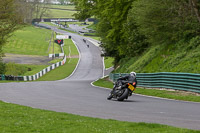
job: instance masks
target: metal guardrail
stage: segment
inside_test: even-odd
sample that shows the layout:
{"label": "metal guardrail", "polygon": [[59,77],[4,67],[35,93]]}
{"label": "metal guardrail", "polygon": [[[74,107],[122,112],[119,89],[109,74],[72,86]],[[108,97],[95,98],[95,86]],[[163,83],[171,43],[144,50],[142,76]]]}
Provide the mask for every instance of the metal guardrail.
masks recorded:
{"label": "metal guardrail", "polygon": [[[159,73],[138,73],[136,77],[138,82],[138,86],[141,87],[158,88],[165,88],[178,90],[182,90],[187,91],[196,92],[200,93],[200,74],[186,73],[181,73],[165,72],[161,72]],[[119,72],[114,74],[112,72],[109,76],[111,81],[115,82],[120,76]],[[122,76],[128,75],[127,74],[127,72],[120,75]]]}

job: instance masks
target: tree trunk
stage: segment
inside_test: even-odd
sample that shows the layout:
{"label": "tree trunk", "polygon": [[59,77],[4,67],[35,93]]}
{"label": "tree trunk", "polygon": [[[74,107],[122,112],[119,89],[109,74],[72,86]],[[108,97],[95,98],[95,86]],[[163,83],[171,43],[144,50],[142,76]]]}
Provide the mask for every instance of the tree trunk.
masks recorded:
{"label": "tree trunk", "polygon": [[197,0],[191,0],[191,3],[197,18],[200,24],[200,13],[198,9]]}

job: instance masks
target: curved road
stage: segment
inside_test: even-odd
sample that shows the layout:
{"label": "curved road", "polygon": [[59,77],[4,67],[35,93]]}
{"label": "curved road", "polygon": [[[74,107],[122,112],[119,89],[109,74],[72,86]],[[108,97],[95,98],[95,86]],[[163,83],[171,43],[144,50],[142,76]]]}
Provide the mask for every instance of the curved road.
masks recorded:
{"label": "curved road", "polygon": [[82,42],[83,37],[63,31],[57,29],[53,29],[64,34],[70,34],[75,42],[80,51],[81,57],[79,64],[75,72],[70,77],[63,80],[50,82],[49,81],[43,82],[8,83],[4,83],[0,84],[0,100],[7,102],[43,109],[56,111],[59,112],[64,112],[86,116],[102,118],[107,119],[113,119],[125,121],[157,123],[163,124],[192,129],[200,129],[200,103],[187,102],[161,99],[157,98],[135,95],[129,98],[129,100],[122,102],[118,102],[114,100],[108,101],[106,98],[110,90],[105,89],[96,87],[93,87],[90,83],[95,80],[103,76],[103,64],[99,48],[95,46],[90,43],[89,49],[83,41]]}

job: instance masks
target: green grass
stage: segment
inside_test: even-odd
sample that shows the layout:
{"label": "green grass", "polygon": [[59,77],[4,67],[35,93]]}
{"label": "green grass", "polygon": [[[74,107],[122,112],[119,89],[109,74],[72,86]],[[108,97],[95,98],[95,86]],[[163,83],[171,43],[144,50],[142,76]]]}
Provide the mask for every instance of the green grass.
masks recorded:
{"label": "green grass", "polygon": [[57,9],[50,9],[49,15],[50,13],[49,17],[43,17],[46,18],[76,18],[72,15],[78,11],[61,10]]}
{"label": "green grass", "polygon": [[[73,5],[51,5],[50,8],[59,8],[57,9],[49,9],[49,16],[47,17],[43,17],[46,18],[74,18],[74,16],[71,16],[78,11],[75,10],[75,6]],[[65,10],[60,10],[62,9],[67,9]]]}
{"label": "green grass", "polygon": [[[40,81],[49,81],[60,80],[65,78],[69,76],[74,70],[76,66],[79,59],[78,60],[78,55],[79,55],[78,51],[76,47],[73,43],[71,39],[65,39],[64,42],[65,43],[64,48],[63,46],[66,55],[69,55],[70,52],[70,56],[77,56],[74,58],[67,58],[67,60],[66,64],[57,68],[52,71],[49,72],[37,80]],[[22,76],[26,76],[33,75],[39,72],[45,68],[49,66],[47,65],[32,65],[20,64],[8,63],[6,67],[6,75]],[[55,60],[48,62],[51,63],[55,63],[60,61],[63,59],[55,59]]]}
{"label": "green grass", "polygon": [[78,60],[78,58],[72,58],[74,59],[70,59],[70,63],[68,58],[67,63],[66,61],[65,65],[59,67],[49,72],[37,80],[38,81],[51,81],[60,80],[65,78],[69,76],[74,70],[77,64]]}
{"label": "green grass", "polygon": [[59,28],[59,29],[72,33],[77,33],[77,32],[65,29]]}
{"label": "green grass", "polygon": [[[65,52],[65,53],[68,57],[69,54],[69,52],[71,56],[78,55],[79,55],[78,51],[76,47],[72,41],[71,39],[65,39],[64,41],[64,45],[65,44],[63,48]],[[71,51],[72,52],[70,52],[70,51]]]}
{"label": "green grass", "polygon": [[62,9],[75,10],[75,6],[73,5],[51,5],[50,8],[57,8]]}
{"label": "green grass", "polygon": [[49,62],[47,62],[53,64],[61,61],[64,59],[58,58],[54,58],[56,59],[52,60]]}
{"label": "green grass", "polygon": [[[49,81],[60,80],[65,78],[69,76],[74,70],[77,64],[79,59],[77,58],[67,58],[67,60],[66,64],[57,68],[52,71],[49,72],[37,80],[38,81]],[[76,47],[73,43],[71,39],[65,39],[64,42],[65,44],[63,48],[65,52],[65,54],[68,56],[70,52],[70,56],[77,56],[79,55],[78,51]],[[69,49],[70,47],[70,51]]]}
{"label": "green grass", "polygon": [[60,27],[56,25],[51,23],[52,22],[41,22],[39,23],[45,24],[59,28]]}
{"label": "green grass", "polygon": [[22,106],[14,104],[6,103],[0,101],[0,108],[1,106],[0,115],[0,129],[1,133],[9,133],[7,132],[26,133],[36,132],[45,133],[126,133],[124,132],[131,133],[153,133],[157,132],[162,133],[198,133],[199,131],[190,130],[186,129],[172,127],[170,126],[155,124],[140,123],[128,122],[124,122],[113,120],[106,120],[102,119],[85,117],[81,116],[64,113],[36,109],[29,107]]}
{"label": "green grass", "polygon": [[53,53],[57,54],[62,52],[61,49],[60,45],[59,45],[56,43],[52,43],[50,49],[49,50],[49,54],[53,54]]}
{"label": "green grass", "polygon": [[119,72],[124,73],[134,71],[138,73],[144,73],[165,72],[175,72],[196,73],[200,73],[200,37],[197,37],[192,39],[188,42],[182,41],[178,42],[178,43],[165,46],[166,45],[153,46],[141,55],[131,58],[125,58],[121,60],[119,64],[121,66],[114,72]]}
{"label": "green grass", "polygon": [[47,49],[48,51],[49,42],[51,35],[52,32],[50,30],[38,28],[31,26],[27,26],[23,28],[23,29],[15,31],[8,41],[3,48],[3,52],[6,53],[22,54],[27,55],[40,55],[47,56],[48,54]]}
{"label": "green grass", "polygon": [[[198,96],[193,93],[188,93],[180,91],[171,91],[163,90],[153,89],[137,88],[135,92],[134,90],[134,93],[139,94],[151,96],[154,96],[163,98],[167,98],[171,99],[187,101],[200,102],[200,96]],[[105,79],[101,79],[93,83],[93,84],[97,86],[109,88],[113,88],[113,83],[110,81],[108,81],[108,78],[103,78]]]}
{"label": "green grass", "polygon": [[96,28],[97,24],[92,23],[92,24],[86,27],[89,29],[96,30]]}
{"label": "green grass", "polygon": [[21,64],[10,63],[6,64],[6,71],[5,75],[9,75],[20,76],[27,76],[35,74],[39,72],[43,69],[47,67],[49,65],[37,65]]}
{"label": "green grass", "polygon": [[105,57],[104,59],[105,67],[106,69],[112,67],[113,66],[114,58],[110,57]]}

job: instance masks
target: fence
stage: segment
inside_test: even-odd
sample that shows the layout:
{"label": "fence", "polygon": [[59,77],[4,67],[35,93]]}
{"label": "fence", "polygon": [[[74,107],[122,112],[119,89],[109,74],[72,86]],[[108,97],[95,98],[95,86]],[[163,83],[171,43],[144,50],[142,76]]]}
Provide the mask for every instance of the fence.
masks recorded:
{"label": "fence", "polygon": [[[166,72],[162,72],[160,73],[138,73],[136,77],[138,82],[138,86],[141,87],[159,88],[165,88],[179,90],[183,90],[187,91],[196,92],[200,93],[200,74],[184,73],[178,73]],[[120,76],[119,73],[113,74],[111,73],[109,77],[111,78],[109,79],[115,82]],[[123,76],[127,75],[127,73],[123,73],[121,76]]]}

